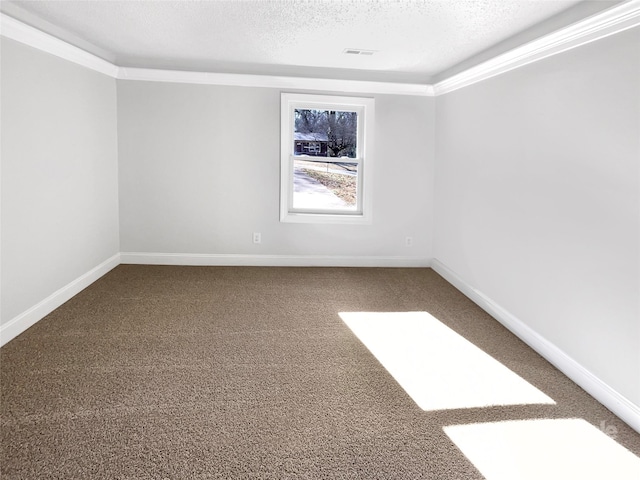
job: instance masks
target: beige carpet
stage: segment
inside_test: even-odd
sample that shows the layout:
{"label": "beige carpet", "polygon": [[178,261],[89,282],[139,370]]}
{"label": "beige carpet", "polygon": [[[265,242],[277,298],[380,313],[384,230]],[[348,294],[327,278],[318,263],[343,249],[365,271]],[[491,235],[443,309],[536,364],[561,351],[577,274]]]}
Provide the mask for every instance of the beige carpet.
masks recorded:
{"label": "beige carpet", "polygon": [[[445,432],[445,427],[531,419],[583,419],[600,430],[604,424],[619,445],[640,455],[640,436],[496,322],[430,269],[270,268],[127,266],[121,265],[1,349],[1,475],[3,479],[25,478],[332,478],[481,479],[482,474]],[[426,311],[554,400],[555,404],[512,405],[425,411],[420,408],[338,316],[340,312],[404,312]]]}

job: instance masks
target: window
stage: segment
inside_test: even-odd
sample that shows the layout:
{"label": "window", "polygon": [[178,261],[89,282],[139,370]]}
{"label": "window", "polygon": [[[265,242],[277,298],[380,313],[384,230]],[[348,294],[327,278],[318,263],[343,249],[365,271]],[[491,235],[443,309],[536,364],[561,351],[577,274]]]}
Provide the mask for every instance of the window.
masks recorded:
{"label": "window", "polygon": [[283,93],[281,99],[281,222],[327,223],[371,223],[371,179],[374,112],[374,99],[368,98]]}

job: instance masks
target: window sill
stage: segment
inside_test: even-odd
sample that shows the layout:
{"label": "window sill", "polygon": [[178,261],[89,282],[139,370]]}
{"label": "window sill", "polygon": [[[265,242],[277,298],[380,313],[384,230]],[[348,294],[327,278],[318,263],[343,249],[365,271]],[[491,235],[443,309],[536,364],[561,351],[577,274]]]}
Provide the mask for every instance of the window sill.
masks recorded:
{"label": "window sill", "polygon": [[360,214],[340,214],[318,213],[286,212],[281,214],[280,221],[284,223],[300,223],[323,224],[337,224],[368,225],[372,223],[370,215]]}

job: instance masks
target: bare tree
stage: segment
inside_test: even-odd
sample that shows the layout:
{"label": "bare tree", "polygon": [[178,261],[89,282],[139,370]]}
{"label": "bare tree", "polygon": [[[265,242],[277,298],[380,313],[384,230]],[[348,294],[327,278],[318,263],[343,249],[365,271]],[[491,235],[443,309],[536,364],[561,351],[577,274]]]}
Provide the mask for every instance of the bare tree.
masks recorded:
{"label": "bare tree", "polygon": [[355,158],[357,151],[357,112],[331,111],[328,116],[328,122],[329,126],[328,135],[329,142],[328,147],[331,152],[330,156]]}
{"label": "bare tree", "polygon": [[327,147],[327,156],[334,157],[343,157],[355,158],[357,151],[357,113],[345,111],[333,111],[306,109],[295,109],[295,131],[302,133],[314,133],[318,134],[320,138],[324,137],[328,140]]}
{"label": "bare tree", "polygon": [[295,131],[303,133],[318,133],[326,135],[328,126],[327,125],[327,112],[325,111],[308,109],[295,109]]}

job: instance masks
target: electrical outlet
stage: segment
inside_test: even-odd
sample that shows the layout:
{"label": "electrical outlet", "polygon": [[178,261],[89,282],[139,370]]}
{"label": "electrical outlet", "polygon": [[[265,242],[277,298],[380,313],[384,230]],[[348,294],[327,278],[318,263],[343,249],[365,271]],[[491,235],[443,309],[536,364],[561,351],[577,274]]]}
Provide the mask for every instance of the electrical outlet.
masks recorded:
{"label": "electrical outlet", "polygon": [[261,233],[257,232],[254,232],[253,235],[253,243],[256,244],[260,244],[261,242]]}
{"label": "electrical outlet", "polygon": [[413,245],[413,238],[409,236],[408,235],[405,239],[405,246],[408,247],[412,247]]}

